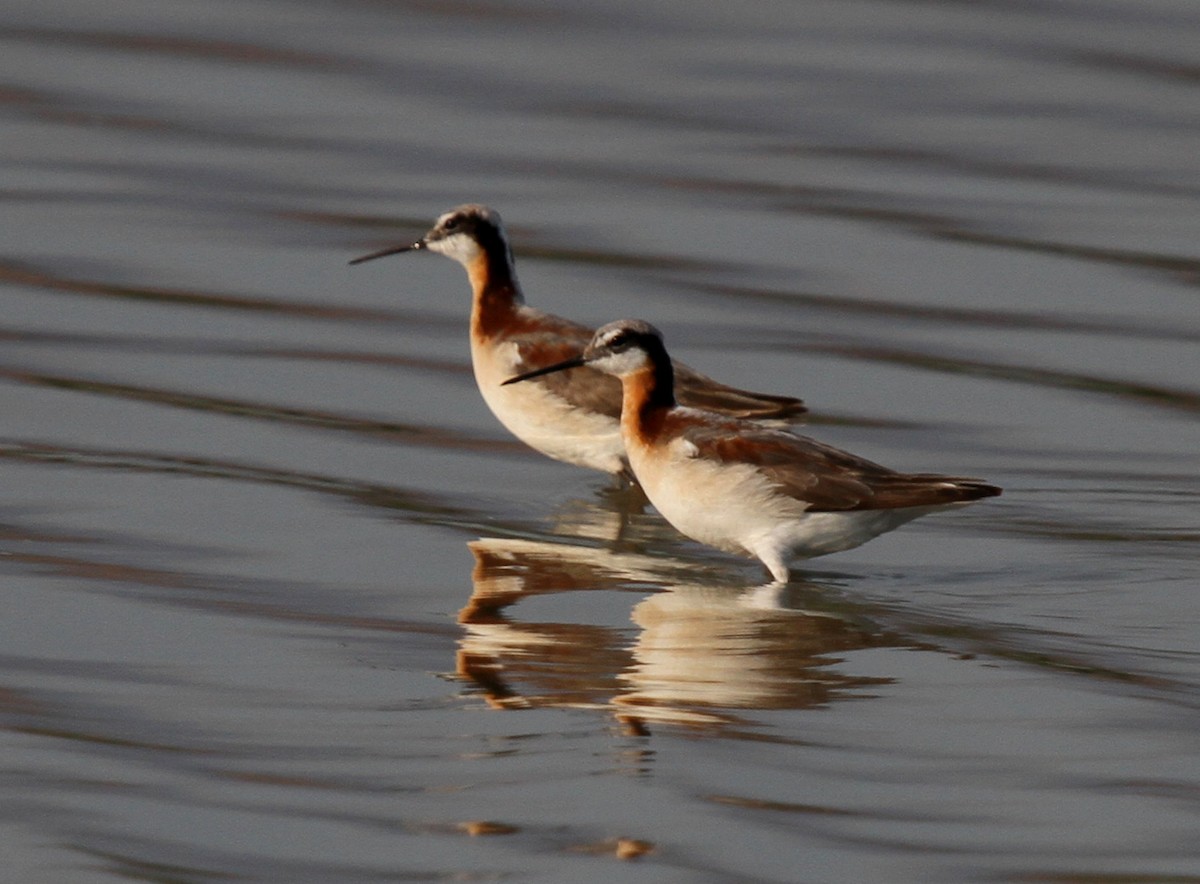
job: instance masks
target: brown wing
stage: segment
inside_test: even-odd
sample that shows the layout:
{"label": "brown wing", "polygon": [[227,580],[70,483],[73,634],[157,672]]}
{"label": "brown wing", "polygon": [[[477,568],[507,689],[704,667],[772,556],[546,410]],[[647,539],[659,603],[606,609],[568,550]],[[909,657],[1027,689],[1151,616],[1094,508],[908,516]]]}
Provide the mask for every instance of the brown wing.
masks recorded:
{"label": "brown wing", "polygon": [[935,505],[963,502],[1000,494],[1001,489],[978,480],[930,474],[911,474],[901,473],[807,437],[737,421],[711,422],[701,425],[680,421],[674,430],[697,448],[697,456],[723,463],[741,463],[753,466],[790,496],[807,502],[810,512],[882,509]]}
{"label": "brown wing", "polygon": [[[524,307],[502,340],[518,345],[519,361],[514,374],[541,368],[579,356],[593,337],[591,328],[562,318]],[[540,384],[549,391],[582,409],[620,419],[623,390],[619,379],[585,366],[542,376],[528,382]]]}
{"label": "brown wing", "polygon": [[747,391],[719,383],[680,362],[673,360],[676,397],[680,404],[740,418],[760,420],[793,420],[809,411],[801,399],[792,397]]}

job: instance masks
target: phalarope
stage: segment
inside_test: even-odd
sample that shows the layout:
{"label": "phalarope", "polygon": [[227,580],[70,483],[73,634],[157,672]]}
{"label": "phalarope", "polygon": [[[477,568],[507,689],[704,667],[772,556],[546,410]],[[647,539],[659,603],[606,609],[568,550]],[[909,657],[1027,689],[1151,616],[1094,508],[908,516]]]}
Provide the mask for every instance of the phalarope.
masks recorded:
{"label": "phalarope", "polygon": [[506,379],[505,386],[585,365],[620,378],[623,388],[621,431],[632,471],[651,503],[681,533],[723,550],[757,557],[779,584],[789,581],[788,561],[850,549],[922,515],[1002,493],[1000,488],[978,480],[931,474],[903,474],[809,438],[681,404],[676,401],[673,367],[658,329],[640,320],[622,320],[601,327],[581,355]]}
{"label": "phalarope", "polygon": [[[407,251],[429,250],[454,259],[466,269],[473,291],[470,331],[472,361],[476,382],[487,405],[503,425],[523,442],[554,459],[615,474],[628,472],[620,430],[621,390],[619,382],[602,372],[590,369],[517,387],[503,387],[500,382],[513,375],[578,354],[592,338],[592,328],[526,306],[516,275],[511,248],[498,214],[486,206],[469,204],[444,213],[429,232],[412,244],[386,248],[351,260],[351,265]],[[807,411],[800,399],[756,393],[725,386],[680,363],[674,363],[676,394],[682,403],[741,418],[787,421]]]}

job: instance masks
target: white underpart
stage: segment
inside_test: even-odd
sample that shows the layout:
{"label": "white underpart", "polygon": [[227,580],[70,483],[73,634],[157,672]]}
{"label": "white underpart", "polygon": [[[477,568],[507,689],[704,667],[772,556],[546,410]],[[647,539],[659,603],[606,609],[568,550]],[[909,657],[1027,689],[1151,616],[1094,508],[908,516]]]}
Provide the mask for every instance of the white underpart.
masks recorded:
{"label": "white underpart", "polygon": [[510,342],[492,348],[491,352],[473,352],[473,366],[478,387],[489,408],[506,429],[526,444],[553,459],[610,473],[622,472],[625,465],[619,422],[614,418],[581,409],[550,392],[538,379],[502,387],[501,382],[528,368],[520,362],[518,346]]}
{"label": "white underpart", "polygon": [[671,441],[665,453],[648,450],[629,441],[628,456],[634,472],[653,506],[681,533],[722,550],[758,557],[779,583],[789,580],[788,560],[818,556],[853,548],[906,522],[947,506],[809,513],[806,504],[783,493],[750,464],[720,464],[697,457],[697,447],[683,438]]}

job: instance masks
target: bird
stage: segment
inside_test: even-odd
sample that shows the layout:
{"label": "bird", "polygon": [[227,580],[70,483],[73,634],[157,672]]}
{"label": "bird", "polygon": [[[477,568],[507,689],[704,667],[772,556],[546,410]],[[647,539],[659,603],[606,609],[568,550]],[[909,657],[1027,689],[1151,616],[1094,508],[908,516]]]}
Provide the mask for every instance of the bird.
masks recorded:
{"label": "bird", "polygon": [[682,404],[677,400],[674,370],[660,331],[642,320],[620,320],[600,327],[584,350],[576,356],[506,379],[506,386],[584,366],[619,377],[623,390],[621,432],[631,468],[650,503],[681,533],[716,548],[757,558],[778,585],[790,582],[789,562],[853,548],[920,516],[1001,494],[1000,488],[980,480],[925,473],[901,473],[803,435]]}
{"label": "bird", "polygon": [[[424,236],[410,244],[390,247],[350,260],[352,265],[403,252],[430,251],[449,257],[466,268],[473,293],[470,327],[471,356],[476,383],[488,407],[505,428],[530,447],[557,460],[628,478],[630,474],[620,433],[621,384],[603,372],[586,369],[568,377],[546,378],[522,387],[503,388],[501,381],[510,376],[579,353],[592,338],[593,328],[528,306],[517,279],[512,248],[498,212],[484,205],[466,204],[444,213]],[[808,410],[801,400],[788,396],[754,393],[722,384],[678,362],[674,366],[677,396],[684,403],[743,418],[790,422]]]}

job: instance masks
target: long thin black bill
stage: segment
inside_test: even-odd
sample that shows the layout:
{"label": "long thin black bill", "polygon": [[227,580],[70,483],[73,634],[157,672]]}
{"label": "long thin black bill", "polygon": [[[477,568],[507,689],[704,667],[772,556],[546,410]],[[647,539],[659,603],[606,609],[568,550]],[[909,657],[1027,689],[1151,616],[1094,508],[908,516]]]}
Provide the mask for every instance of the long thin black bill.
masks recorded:
{"label": "long thin black bill", "polygon": [[540,376],[577,367],[583,366],[587,362],[581,355],[574,358],[558,363],[521,374],[503,381],[501,385],[507,385],[523,381]]}
{"label": "long thin black bill", "polygon": [[408,245],[390,247],[368,254],[358,257],[349,261],[348,264],[355,265],[380,258],[409,251],[426,249],[426,247],[423,241],[418,241]]}

